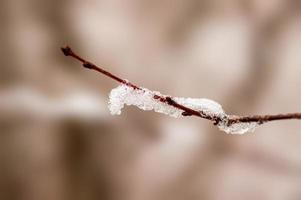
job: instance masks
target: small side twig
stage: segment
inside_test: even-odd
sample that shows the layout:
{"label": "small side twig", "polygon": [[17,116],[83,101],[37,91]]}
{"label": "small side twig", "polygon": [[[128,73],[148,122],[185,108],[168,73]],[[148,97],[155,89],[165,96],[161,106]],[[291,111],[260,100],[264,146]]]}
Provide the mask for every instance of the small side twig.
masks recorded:
{"label": "small side twig", "polygon": [[[265,115],[242,116],[230,115],[228,121],[228,125],[243,122],[256,122],[260,124],[267,122],[278,120],[301,119],[301,113],[286,113],[288,114]],[[117,76],[90,62],[81,57],[75,53],[73,51],[69,46],[67,46],[60,48],[65,56],[70,56],[81,62],[83,66],[88,69],[94,70],[122,84],[124,84],[136,90],[142,90],[142,88],[128,81]],[[153,98],[174,107],[183,111],[182,116],[194,116],[206,119],[212,121],[216,126],[222,119],[217,116],[213,117],[208,115],[201,111],[194,110],[183,105],[179,104],[170,97],[166,97],[158,95],[155,95]]]}

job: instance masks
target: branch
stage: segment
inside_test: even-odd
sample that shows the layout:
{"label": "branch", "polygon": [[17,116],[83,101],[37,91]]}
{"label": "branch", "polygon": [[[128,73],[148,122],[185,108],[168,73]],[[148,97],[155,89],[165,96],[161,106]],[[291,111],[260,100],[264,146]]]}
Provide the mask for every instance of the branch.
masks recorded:
{"label": "branch", "polygon": [[[256,122],[259,124],[277,120],[301,119],[301,113],[288,113],[286,114],[268,115],[264,115],[242,116],[230,115],[227,120],[228,126],[234,124],[244,122],[242,123]],[[83,66],[88,69],[94,70],[122,84],[124,84],[136,90],[142,90],[142,88],[128,81],[117,76],[86,60],[81,57],[72,51],[72,49],[68,46],[66,46],[61,48],[61,49],[65,56],[70,56],[81,62]],[[159,95],[154,95],[153,98],[183,111],[182,116],[194,116],[206,119],[212,121],[216,126],[220,122],[224,120],[217,116],[211,116],[201,111],[194,110],[183,105],[179,104],[170,97],[166,97]]]}

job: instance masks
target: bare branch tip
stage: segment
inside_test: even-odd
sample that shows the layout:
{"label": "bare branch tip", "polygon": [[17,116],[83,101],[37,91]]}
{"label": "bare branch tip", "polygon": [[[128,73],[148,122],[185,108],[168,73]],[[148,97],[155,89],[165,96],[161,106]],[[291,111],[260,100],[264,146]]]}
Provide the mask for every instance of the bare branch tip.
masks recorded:
{"label": "bare branch tip", "polygon": [[69,56],[73,54],[73,52],[71,48],[67,45],[63,47],[61,47],[61,49],[62,51],[65,56]]}

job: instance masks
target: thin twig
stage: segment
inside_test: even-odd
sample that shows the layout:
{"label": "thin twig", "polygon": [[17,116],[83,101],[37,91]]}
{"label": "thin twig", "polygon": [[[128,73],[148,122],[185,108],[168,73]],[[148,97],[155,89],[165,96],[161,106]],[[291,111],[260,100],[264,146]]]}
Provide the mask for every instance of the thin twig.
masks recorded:
{"label": "thin twig", "polygon": [[[264,115],[242,116],[230,115],[228,121],[228,125],[229,125],[241,122],[257,122],[260,124],[267,122],[278,120],[301,119],[301,113],[289,113],[287,114],[268,115]],[[61,48],[61,49],[65,56],[70,56],[81,62],[83,66],[88,69],[94,70],[122,84],[124,84],[136,90],[142,90],[142,88],[126,80],[119,77],[88,61],[84,59],[75,53],[73,51],[69,46],[66,46]],[[222,119],[217,116],[212,117],[201,111],[197,111],[180,104],[173,100],[172,97],[167,97],[159,95],[155,95],[153,98],[159,101],[167,104],[183,111],[182,116],[195,116],[203,118],[214,122],[216,126]]]}

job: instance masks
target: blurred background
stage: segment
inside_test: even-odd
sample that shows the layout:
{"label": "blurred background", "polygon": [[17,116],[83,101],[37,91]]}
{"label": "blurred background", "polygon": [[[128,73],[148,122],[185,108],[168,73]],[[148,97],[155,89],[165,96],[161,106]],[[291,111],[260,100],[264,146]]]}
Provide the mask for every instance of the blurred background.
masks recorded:
{"label": "blurred background", "polygon": [[113,200],[180,200],[184,199],[221,200],[297,200],[301,199],[301,122],[292,120],[269,123],[258,128],[255,133],[241,135],[228,135],[219,131],[208,121],[190,117],[175,119],[152,112],[145,112],[133,107],[127,107],[120,116],[111,116],[107,108],[108,92],[117,85],[114,81],[91,71],[83,69],[78,62],[63,56],[59,48],[68,43],[75,51],[93,62],[103,66],[108,70],[139,85],[174,96],[210,98],[222,104],[227,113],[240,114],[272,114],[301,111],[301,1],[297,0],[100,0],[73,1],[44,0],[0,0],[0,67],[0,200],[92,200],[96,199]]}

